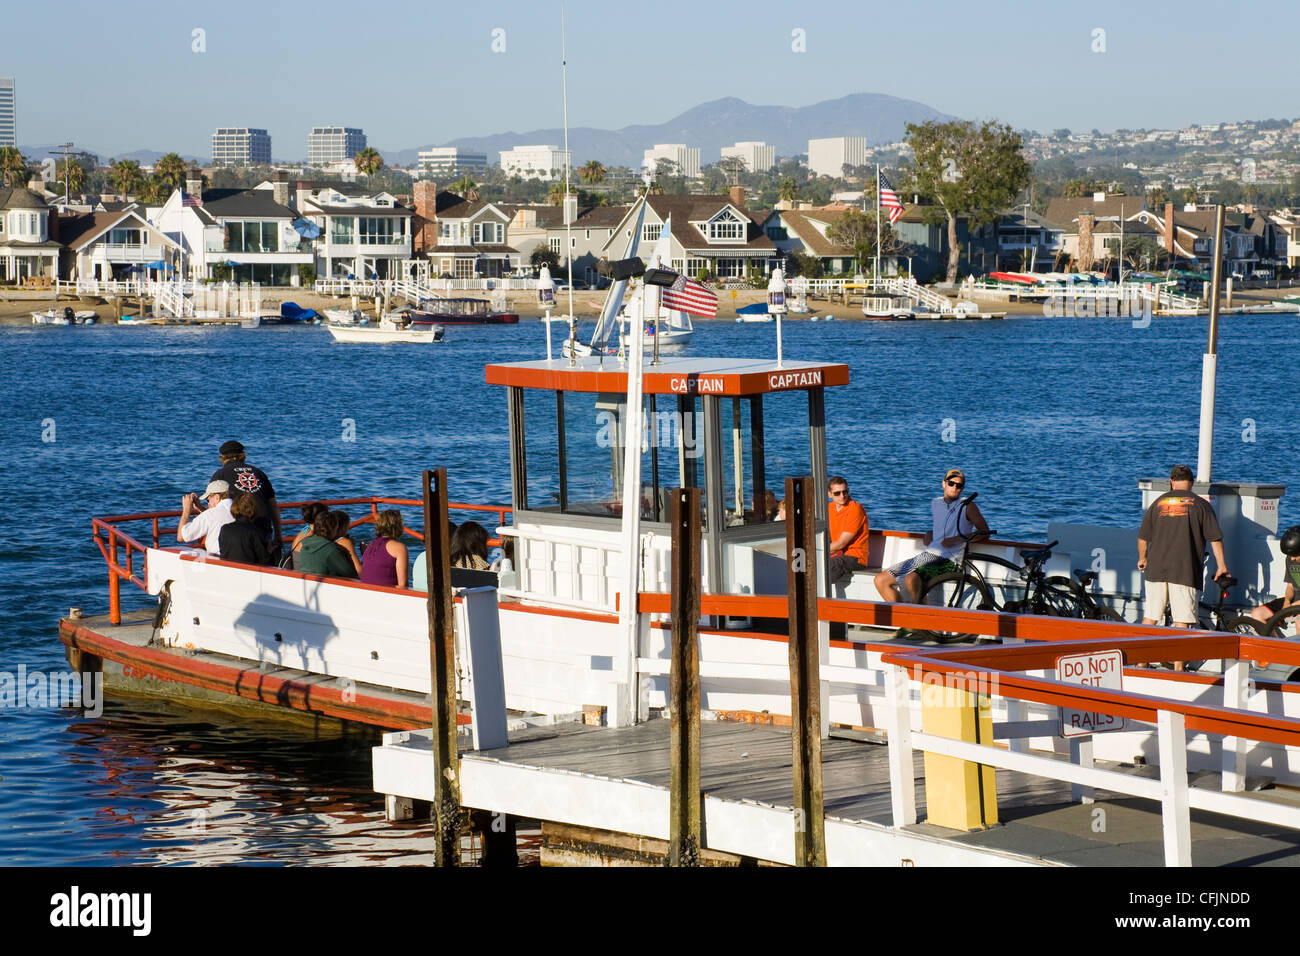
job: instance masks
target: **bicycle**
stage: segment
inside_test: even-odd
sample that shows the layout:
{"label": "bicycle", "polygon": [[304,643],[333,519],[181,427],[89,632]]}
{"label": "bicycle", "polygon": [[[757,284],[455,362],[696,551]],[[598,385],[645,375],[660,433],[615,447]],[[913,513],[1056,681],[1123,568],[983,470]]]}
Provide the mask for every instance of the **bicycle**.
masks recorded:
{"label": "bicycle", "polygon": [[[1025,564],[1020,565],[996,555],[972,552],[971,543],[977,537],[989,537],[996,531],[963,533],[964,546],[958,569],[938,575],[926,582],[920,594],[919,602],[956,608],[1091,619],[1123,620],[1113,609],[1098,604],[1085,588],[1096,576],[1090,572],[1079,572],[1079,582],[1060,575],[1046,575],[1044,567],[1058,541],[1053,541],[1042,548],[1024,550],[1019,553]],[[989,583],[976,561],[1005,568],[1012,573],[1004,582]],[[975,636],[955,633],[936,632],[941,642],[969,639]],[[963,510],[979,493],[973,493],[958,506]],[[1003,598],[994,598],[994,586]],[[997,639],[984,637],[979,639],[993,641]]]}
{"label": "bicycle", "polygon": [[[1263,624],[1247,614],[1225,612],[1224,604],[1231,589],[1238,583],[1236,578],[1230,575],[1221,574],[1213,580],[1220,592],[1216,604],[1212,605],[1198,599],[1197,624],[1206,630],[1267,636],[1273,633],[1269,629],[1272,622]],[[1204,660],[1184,662],[1184,671],[1196,671],[1204,664]],[[1285,609],[1274,617],[1281,617],[1289,609]]]}

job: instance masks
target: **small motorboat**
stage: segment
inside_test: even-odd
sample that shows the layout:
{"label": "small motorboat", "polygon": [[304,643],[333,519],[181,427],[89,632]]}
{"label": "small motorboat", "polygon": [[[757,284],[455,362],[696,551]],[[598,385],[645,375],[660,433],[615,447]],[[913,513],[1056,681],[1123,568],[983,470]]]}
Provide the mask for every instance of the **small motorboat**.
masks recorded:
{"label": "small motorboat", "polygon": [[43,311],[31,313],[34,325],[56,325],[65,326],[75,324],[75,313],[72,308],[66,307],[60,310],[56,306]]}
{"label": "small motorboat", "polygon": [[907,320],[916,318],[916,311],[910,303],[904,303],[889,297],[866,297],[863,302],[862,311],[866,318],[888,320]]}
{"label": "small motorboat", "polygon": [[443,327],[436,325],[415,327],[405,312],[385,314],[378,323],[354,324],[337,324],[330,323],[325,326],[335,341],[346,343],[376,343],[380,344],[403,343],[438,342],[442,340],[445,332]]}

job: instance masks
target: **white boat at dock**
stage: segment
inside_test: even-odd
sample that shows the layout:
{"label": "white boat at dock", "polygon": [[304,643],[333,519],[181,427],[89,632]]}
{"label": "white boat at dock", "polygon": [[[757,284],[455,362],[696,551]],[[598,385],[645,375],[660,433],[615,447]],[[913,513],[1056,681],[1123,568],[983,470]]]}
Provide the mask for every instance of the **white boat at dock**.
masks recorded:
{"label": "white boat at dock", "polygon": [[93,310],[74,310],[70,307],[52,307],[43,311],[35,311],[31,313],[33,325],[55,325],[59,326],[78,325],[90,325],[95,324],[98,318],[98,313]]}

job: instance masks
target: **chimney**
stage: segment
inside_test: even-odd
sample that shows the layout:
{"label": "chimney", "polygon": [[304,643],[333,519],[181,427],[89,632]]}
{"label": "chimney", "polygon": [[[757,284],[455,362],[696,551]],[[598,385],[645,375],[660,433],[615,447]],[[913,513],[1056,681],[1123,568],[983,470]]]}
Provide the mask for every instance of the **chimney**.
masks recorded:
{"label": "chimney", "polygon": [[1091,272],[1094,261],[1094,243],[1093,238],[1095,222],[1095,215],[1090,213],[1081,213],[1078,217],[1078,232],[1076,261],[1080,272]]}
{"label": "chimney", "polygon": [[1106,192],[1093,192],[1093,202],[1098,203],[1104,202],[1106,199]]}
{"label": "chimney", "polygon": [[1171,254],[1174,252],[1175,235],[1174,212],[1174,204],[1170,202],[1165,203],[1164,246],[1165,250]]}
{"label": "chimney", "polygon": [[186,195],[201,196],[202,190],[202,175],[200,169],[196,167],[191,167],[186,171],[185,190]]}
{"label": "chimney", "polygon": [[563,224],[568,225],[575,221],[577,217],[577,208],[578,196],[571,194],[565,196],[563,203]]}
{"label": "chimney", "polygon": [[272,189],[274,201],[278,204],[284,206],[289,206],[289,193],[288,172],[283,170],[277,170],[273,175]]}
{"label": "chimney", "polygon": [[413,193],[414,215],[412,219],[412,230],[413,240],[412,255],[417,256],[429,252],[437,246],[436,198],[438,190],[436,182],[429,180],[418,180],[413,185]]}
{"label": "chimney", "polygon": [[745,187],[742,185],[735,185],[730,187],[729,192],[731,204],[742,210],[745,210]]}

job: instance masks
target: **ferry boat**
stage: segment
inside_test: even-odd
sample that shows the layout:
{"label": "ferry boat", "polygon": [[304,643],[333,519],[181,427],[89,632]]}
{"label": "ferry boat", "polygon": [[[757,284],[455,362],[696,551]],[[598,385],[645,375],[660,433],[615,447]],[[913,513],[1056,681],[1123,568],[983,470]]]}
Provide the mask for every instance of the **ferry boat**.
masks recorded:
{"label": "ferry boat", "polygon": [[488,300],[467,297],[463,298],[444,298],[422,301],[420,308],[412,308],[405,310],[409,315],[412,325],[417,328],[429,326],[503,324],[517,324],[520,318],[517,313],[494,309]]}

